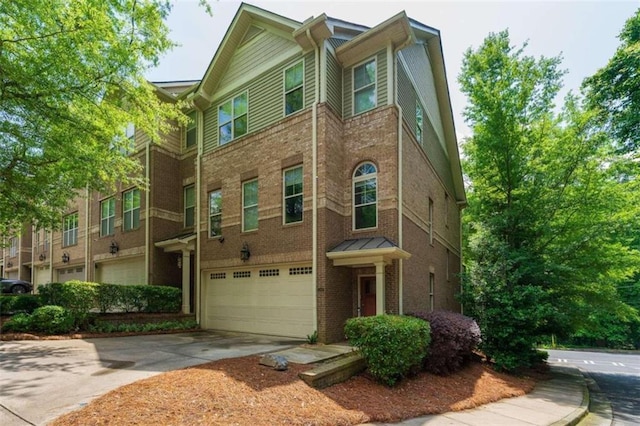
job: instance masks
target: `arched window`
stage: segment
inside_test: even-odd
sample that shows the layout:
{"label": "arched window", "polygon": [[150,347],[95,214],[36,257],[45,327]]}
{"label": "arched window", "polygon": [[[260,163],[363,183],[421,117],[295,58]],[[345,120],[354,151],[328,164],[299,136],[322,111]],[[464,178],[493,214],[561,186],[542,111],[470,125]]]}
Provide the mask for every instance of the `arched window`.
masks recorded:
{"label": "arched window", "polygon": [[357,230],[377,227],[377,171],[376,167],[373,163],[367,162],[360,165],[355,171],[353,177],[353,227]]}

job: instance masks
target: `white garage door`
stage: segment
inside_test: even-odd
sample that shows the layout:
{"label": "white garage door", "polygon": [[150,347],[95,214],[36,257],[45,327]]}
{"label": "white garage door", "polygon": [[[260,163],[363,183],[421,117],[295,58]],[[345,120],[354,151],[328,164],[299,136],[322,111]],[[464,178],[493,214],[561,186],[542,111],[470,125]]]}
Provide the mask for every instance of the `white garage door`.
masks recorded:
{"label": "white garage door", "polygon": [[204,279],[204,299],[203,328],[303,338],[314,332],[313,309],[313,293],[311,266],[272,266],[267,267],[206,271]]}
{"label": "white garage door", "polygon": [[144,257],[137,257],[135,258],[125,259],[97,264],[96,275],[96,281],[102,283],[116,284],[133,285],[140,285],[145,284],[145,276]]}
{"label": "white garage door", "polygon": [[58,282],[62,283],[73,280],[78,280],[82,281],[85,280],[84,268],[82,265],[77,267],[73,267],[61,269],[58,270]]}
{"label": "white garage door", "polygon": [[50,269],[47,267],[38,267],[35,269],[34,276],[34,282],[33,284],[37,287],[39,286],[50,282]]}

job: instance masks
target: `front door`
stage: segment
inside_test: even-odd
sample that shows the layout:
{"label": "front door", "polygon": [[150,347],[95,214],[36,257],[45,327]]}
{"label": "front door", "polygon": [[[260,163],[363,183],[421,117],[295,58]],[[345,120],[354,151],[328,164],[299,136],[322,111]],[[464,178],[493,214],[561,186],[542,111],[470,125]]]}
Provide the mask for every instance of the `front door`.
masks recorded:
{"label": "front door", "polygon": [[360,277],[360,316],[372,316],[376,315],[376,280],[375,276],[369,276],[365,277]]}

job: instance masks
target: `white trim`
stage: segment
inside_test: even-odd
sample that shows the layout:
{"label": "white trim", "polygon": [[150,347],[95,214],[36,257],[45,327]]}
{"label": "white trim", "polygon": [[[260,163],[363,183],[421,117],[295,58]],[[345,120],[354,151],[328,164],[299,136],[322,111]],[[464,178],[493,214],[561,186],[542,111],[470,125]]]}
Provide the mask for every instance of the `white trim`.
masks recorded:
{"label": "white trim", "polygon": [[215,214],[220,216],[220,235],[212,236],[211,233],[211,220],[212,216],[211,211],[211,194],[218,192],[220,193],[220,198],[222,201],[222,188],[218,188],[207,192],[207,203],[208,201],[207,210],[208,214],[207,215],[207,221],[208,239],[220,239],[222,236],[221,232],[222,230],[222,207],[220,208],[220,212]]}
{"label": "white trim", "polygon": [[[249,232],[256,231],[259,227],[259,216],[258,219],[258,224],[256,224],[256,228],[249,229],[249,230],[245,229],[245,210],[249,207],[256,207],[257,212],[259,213],[259,189],[258,178],[254,178],[242,182],[242,199],[241,226],[242,232]],[[255,182],[257,187],[256,194],[256,203],[248,206],[245,205],[245,185],[254,182]]]}
{"label": "white trim", "polygon": [[[352,109],[352,116],[358,115],[374,109],[378,106],[378,77],[379,73],[377,61],[377,55],[374,56],[360,62],[351,67],[351,87]],[[369,63],[373,62],[375,66],[375,76],[373,84],[373,87],[375,95],[375,103],[373,107],[360,111],[356,112],[356,101],[355,72],[356,68],[360,67]],[[364,87],[371,87],[369,85]],[[361,88],[357,90],[363,90]]]}
{"label": "white trim", "polygon": [[[378,218],[379,214],[378,207],[378,168],[376,164],[372,161],[367,160],[358,164],[355,168],[352,174],[352,183],[351,187],[352,193],[352,198],[351,202],[352,206],[352,231],[360,231],[370,229],[376,229],[378,226]],[[356,228],[356,216],[355,189],[356,183],[368,180],[373,178],[376,182],[376,199],[375,203],[376,209],[376,221],[375,226],[371,227],[361,228]],[[369,174],[357,177],[355,175],[359,168],[366,164],[371,164],[376,170],[375,174]],[[372,203],[368,203],[367,205],[374,204]],[[363,204],[359,206],[365,206]]]}
{"label": "white trim", "polygon": [[[245,135],[249,133],[249,98],[248,89],[238,93],[225,99],[217,105],[216,112],[217,131],[216,136],[218,146],[226,145],[232,142],[238,138]],[[220,108],[228,102],[232,103],[231,104],[231,117],[230,121],[224,123],[225,125],[229,123],[231,124],[231,139],[223,144],[221,143],[220,134],[220,128],[222,127],[220,121]],[[245,95],[246,99],[246,112],[243,114],[236,117],[234,113],[234,100],[244,95]],[[246,131],[244,134],[237,136],[235,134],[235,127],[234,123],[235,119],[243,115],[247,116],[246,117]]]}
{"label": "white trim", "polygon": [[[289,225],[302,223],[304,220],[304,169],[303,164],[299,164],[282,170],[282,225]],[[298,221],[286,222],[286,199],[294,197],[302,197],[302,218]],[[286,181],[285,179],[286,173],[295,170],[299,168],[301,169],[301,183],[302,185],[301,192],[288,197],[287,197],[286,192]]]}
{"label": "white trim", "polygon": [[[296,113],[297,112],[305,109],[305,76],[306,70],[304,57],[288,67],[283,68],[283,106],[283,117],[286,117]],[[286,86],[286,75],[287,71],[297,66],[302,63],[302,80],[301,85],[287,91]],[[302,88],[302,103],[301,108],[288,114],[287,115],[286,107],[287,103],[286,100],[287,94],[292,92],[298,89],[298,88]]]}

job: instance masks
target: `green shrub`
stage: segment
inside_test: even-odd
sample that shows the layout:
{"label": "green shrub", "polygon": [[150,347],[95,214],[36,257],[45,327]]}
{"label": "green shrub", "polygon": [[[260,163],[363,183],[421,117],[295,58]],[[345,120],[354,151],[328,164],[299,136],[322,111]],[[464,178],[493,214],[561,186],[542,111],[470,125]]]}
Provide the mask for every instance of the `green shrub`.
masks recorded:
{"label": "green shrub", "polygon": [[147,301],[143,311],[150,313],[163,313],[180,312],[182,302],[181,295],[181,290],[175,287],[163,286],[142,286],[144,290],[144,296]]}
{"label": "green shrub", "polygon": [[129,286],[131,285],[127,285],[121,287],[122,295],[121,304],[121,308],[126,312],[142,312],[146,305],[144,290],[147,286],[137,285]]}
{"label": "green shrub", "polygon": [[123,296],[123,286],[114,284],[100,283],[97,288],[97,302],[98,308],[101,313],[110,312],[121,308]]}
{"label": "green shrub", "polygon": [[190,319],[185,320],[167,321],[158,323],[130,324],[125,323],[121,324],[115,324],[107,322],[97,324],[89,328],[89,332],[102,333],[129,332],[139,332],[175,330],[193,329],[198,327],[197,321]]}
{"label": "green shrub", "polygon": [[6,315],[20,313],[30,313],[38,307],[42,305],[40,297],[38,295],[30,294],[20,294],[22,295],[4,296],[0,296],[0,315]]}
{"label": "green shrub", "polygon": [[431,339],[428,356],[424,360],[424,369],[437,375],[448,375],[459,370],[471,359],[473,350],[477,348],[481,341],[480,329],[475,320],[462,314],[448,311],[434,311],[429,313],[419,312],[407,314],[429,322]]}
{"label": "green shrub", "polygon": [[31,330],[31,319],[29,314],[23,313],[19,313],[12,316],[7,322],[3,324],[2,328],[2,332],[27,332]]}
{"label": "green shrub", "polygon": [[76,321],[72,312],[60,306],[47,305],[36,309],[31,315],[30,320],[31,330],[41,332],[48,334],[61,334],[68,333],[74,330]]}
{"label": "green shrub", "polygon": [[382,315],[371,317],[359,317],[349,319],[345,326],[345,334],[352,345],[356,346],[363,355],[369,371],[374,378],[385,385],[392,386],[411,372],[420,367],[424,358],[427,354],[430,340],[430,328],[428,323],[420,319],[406,316],[388,315]]}

